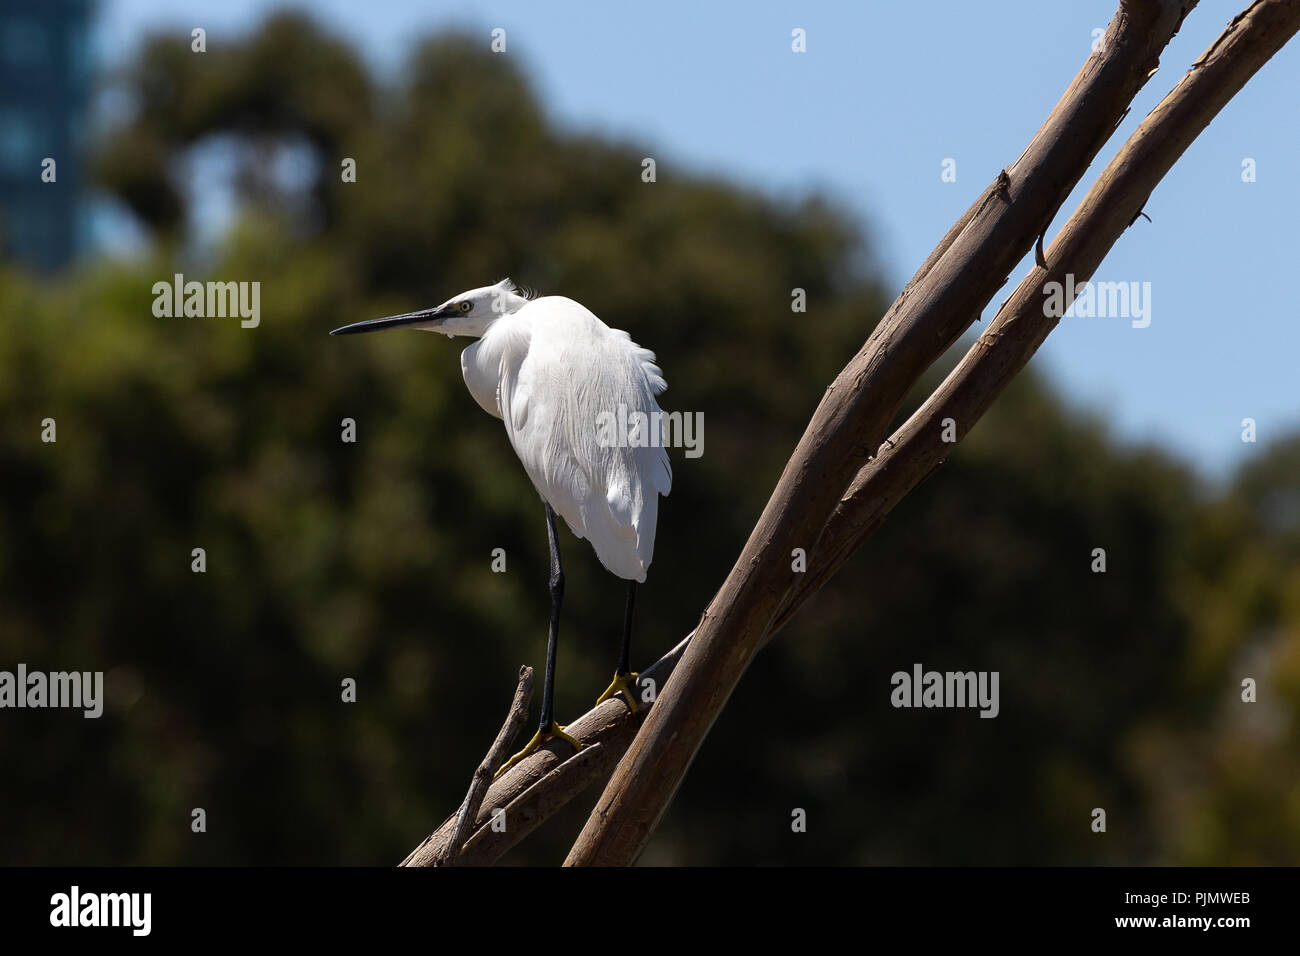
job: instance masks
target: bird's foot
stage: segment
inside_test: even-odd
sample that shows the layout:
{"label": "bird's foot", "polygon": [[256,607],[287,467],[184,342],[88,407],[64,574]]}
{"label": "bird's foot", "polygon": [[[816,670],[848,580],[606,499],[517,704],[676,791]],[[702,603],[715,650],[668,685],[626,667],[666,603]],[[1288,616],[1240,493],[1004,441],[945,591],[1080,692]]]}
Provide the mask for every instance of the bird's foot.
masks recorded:
{"label": "bird's foot", "polygon": [[494,779],[501,776],[504,772],[533,753],[544,743],[552,739],[560,739],[572,746],[576,752],[584,747],[581,741],[565,732],[567,728],[552,721],[548,730],[544,731],[539,729],[521,751],[509,758],[494,774]]}
{"label": "bird's foot", "polygon": [[639,675],[636,671],[626,673],[617,673],[608,687],[597,699],[596,704],[598,705],[622,693],[629,708],[634,713],[638,710],[635,689]]}

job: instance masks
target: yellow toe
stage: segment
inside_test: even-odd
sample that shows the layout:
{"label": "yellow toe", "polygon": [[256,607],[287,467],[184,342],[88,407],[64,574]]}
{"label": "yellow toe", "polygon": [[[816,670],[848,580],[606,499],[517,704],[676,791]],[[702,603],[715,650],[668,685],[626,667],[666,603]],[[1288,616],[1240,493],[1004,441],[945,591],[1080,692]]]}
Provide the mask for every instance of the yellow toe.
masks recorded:
{"label": "yellow toe", "polygon": [[638,709],[635,691],[636,683],[639,677],[637,671],[624,674],[616,674],[608,687],[598,698],[596,702],[597,705],[622,693],[629,710],[635,713]]}
{"label": "yellow toe", "polygon": [[500,777],[504,772],[536,751],[542,744],[551,739],[561,739],[573,747],[575,751],[582,749],[583,745],[581,741],[565,732],[565,727],[552,721],[550,728],[547,732],[538,731],[521,750],[506,761],[494,774],[494,779]]}

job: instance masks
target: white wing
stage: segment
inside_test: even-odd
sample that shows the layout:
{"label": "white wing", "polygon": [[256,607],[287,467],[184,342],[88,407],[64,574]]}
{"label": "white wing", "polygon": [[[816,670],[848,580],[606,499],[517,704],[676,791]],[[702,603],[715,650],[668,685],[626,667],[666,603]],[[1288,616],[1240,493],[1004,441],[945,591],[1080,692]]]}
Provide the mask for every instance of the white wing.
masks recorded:
{"label": "white wing", "polygon": [[[636,345],[625,332],[610,329],[581,304],[562,297],[543,297],[492,325],[473,361],[491,366],[491,354],[500,351],[498,404],[512,445],[542,497],[562,516],[576,536],[588,538],[605,568],[622,578],[643,581],[652,559],[657,519],[657,496],[671,490],[671,467],[664,446],[657,395],[667,387],[660,370],[653,363],[653,353]],[[620,443],[611,426],[621,434],[623,424],[634,438]],[[652,445],[647,441],[656,425],[660,425]]]}

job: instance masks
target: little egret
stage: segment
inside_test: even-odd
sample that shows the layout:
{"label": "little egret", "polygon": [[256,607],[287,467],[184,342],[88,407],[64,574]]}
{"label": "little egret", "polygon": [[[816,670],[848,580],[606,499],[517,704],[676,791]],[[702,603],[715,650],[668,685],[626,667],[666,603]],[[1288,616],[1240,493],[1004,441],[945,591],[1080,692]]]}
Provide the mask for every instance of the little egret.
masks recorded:
{"label": "little egret", "polygon": [[[491,286],[472,289],[430,309],[354,323],[335,330],[330,334],[350,334],[405,327],[477,339],[461,355],[462,373],[470,394],[485,411],[504,422],[507,437],[544,502],[550,557],[550,613],[545,679],[539,729],[527,745],[498,771],[498,775],[552,738],[561,738],[578,750],[582,745],[553,719],[553,699],[560,608],[565,584],[554,517],[558,511],[577,538],[589,540],[604,568],[628,582],[621,651],[612,681],[597,704],[622,693],[630,709],[636,710],[635,683],[638,675],[630,670],[631,627],[636,584],[644,581],[653,555],[659,495],[669,495],[672,471],[664,445],[658,396],[667,386],[652,352],[636,345],[625,331],[611,329],[579,302],[560,296],[536,297],[507,279]],[[611,421],[631,426],[626,433],[609,430]]]}

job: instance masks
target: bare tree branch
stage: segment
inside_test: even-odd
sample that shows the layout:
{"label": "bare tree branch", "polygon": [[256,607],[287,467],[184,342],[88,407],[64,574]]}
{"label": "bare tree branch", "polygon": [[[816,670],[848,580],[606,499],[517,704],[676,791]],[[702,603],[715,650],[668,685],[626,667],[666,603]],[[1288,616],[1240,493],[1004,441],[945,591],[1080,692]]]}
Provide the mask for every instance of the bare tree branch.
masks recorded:
{"label": "bare tree branch", "polygon": [[[1022,296],[1019,286],[963,361],[932,396],[860,470],[836,506],[815,552],[809,553],[809,568],[789,593],[766,636],[771,639],[868,536],[879,527],[898,501],[939,467],[953,446],[939,440],[939,423],[948,416],[959,422],[959,438],[964,437],[1059,320],[1042,315],[1042,298]],[[1255,4],[1238,17],[1122,148],[1043,258],[1057,269],[1052,275],[1038,268],[1026,279],[1041,296],[1041,285],[1073,263],[1078,284],[1088,278],[1118,235],[1091,249],[1092,265],[1071,258],[1078,252],[1066,243],[1067,236],[1101,238],[1095,217],[1111,204],[1140,206],[1162,176],[1219,109],[1295,31],[1292,3]],[[600,745],[583,751],[599,769],[572,759],[563,763],[545,747],[491,787],[489,806],[506,806],[509,816],[526,824],[489,835],[481,817],[459,863],[490,864],[586,787],[608,774],[646,715],[646,707],[633,716],[617,701],[608,701],[568,726],[584,743]],[[958,221],[904,289],[899,300],[910,294],[942,257],[982,203],[982,197]],[[429,865],[455,825],[452,816],[409,857],[404,865]],[[645,672],[662,688],[694,632]],[[1212,56],[1248,15],[1252,19],[1249,46]],[[1201,99],[1207,86],[1220,88],[1213,109],[1176,109],[1181,101]],[[1126,186],[1120,170],[1143,176],[1139,182]],[[1198,86],[1189,85],[1197,70],[1210,70]],[[1272,31],[1273,43],[1261,44],[1259,31]],[[985,369],[982,356],[995,356]]]}
{"label": "bare tree branch", "polygon": [[1297,2],[1257,2],[1236,17],[1175,87],[1147,117],[1104,170],[1045,254],[1050,267],[1038,267],[1025,277],[985,331],[940,386],[859,472],[832,514],[807,573],[791,593],[773,628],[784,626],[808,597],[823,585],[880,524],[899,501],[941,465],[954,446],[941,440],[941,422],[950,417],[957,423],[958,441],[964,437],[1060,321],[1044,311],[1044,285],[1072,273],[1076,289],[1091,277],[1109,249],[1137,217],[1158,183],[1218,112],[1296,32]]}
{"label": "bare tree branch", "polygon": [[504,724],[483,760],[473,774],[468,792],[456,817],[451,837],[436,855],[435,866],[454,865],[472,830],[495,772],[506,760],[508,750],[527,718],[533,687],[533,669],[525,664],[520,670],[518,684]]}
{"label": "bare tree branch", "polygon": [[[630,743],[650,707],[645,705],[632,714],[620,699],[610,699],[568,724],[565,730],[585,745],[575,756],[566,744],[551,741],[497,779],[490,782],[481,806],[489,809],[475,811],[472,833],[456,860],[457,865],[490,865],[560,808],[595,782],[605,780]],[[458,814],[451,815],[407,857],[401,866],[435,866],[455,834]],[[641,687],[662,688],[679,659],[692,635],[688,635],[663,657],[639,674]],[[491,809],[505,808],[505,831],[491,831]]]}
{"label": "bare tree branch", "polygon": [[706,610],[678,668],[617,768],[567,859],[570,864],[624,865],[636,860],[672,798],[701,743],[798,581],[789,560],[795,547],[812,552],[841,495],[884,438],[889,423],[914,382],[971,323],[1045,227],[1116,126],[1133,97],[1158,66],[1158,57],[1194,0],[1123,0],[1099,50],[1092,54],[1020,158],[987,189],[966,225],[918,282],[896,300],[862,348],[829,388],[730,575]]}

